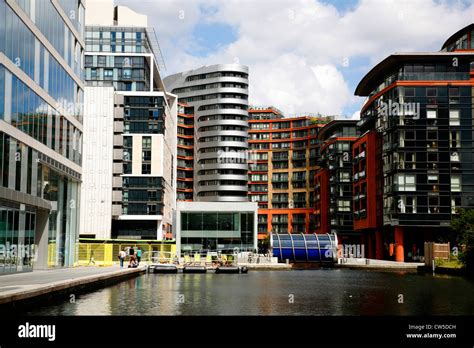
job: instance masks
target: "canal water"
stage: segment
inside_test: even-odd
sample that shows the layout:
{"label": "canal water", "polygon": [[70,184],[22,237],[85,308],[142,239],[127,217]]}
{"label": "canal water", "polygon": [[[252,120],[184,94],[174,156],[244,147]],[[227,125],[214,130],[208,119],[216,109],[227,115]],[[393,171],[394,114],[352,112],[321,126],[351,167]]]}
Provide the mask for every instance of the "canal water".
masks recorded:
{"label": "canal water", "polygon": [[320,269],[316,270],[286,271],[251,271],[247,274],[148,274],[90,293],[78,295],[73,304],[69,301],[37,307],[25,314],[38,315],[472,315],[474,311],[474,282],[460,277],[391,273],[336,269]]}

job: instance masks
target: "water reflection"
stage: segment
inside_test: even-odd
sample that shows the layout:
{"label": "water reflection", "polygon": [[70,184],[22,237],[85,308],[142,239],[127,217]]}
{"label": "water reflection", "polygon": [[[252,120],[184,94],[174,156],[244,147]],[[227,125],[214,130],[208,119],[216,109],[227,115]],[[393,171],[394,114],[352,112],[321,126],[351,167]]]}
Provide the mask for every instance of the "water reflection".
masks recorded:
{"label": "water reflection", "polygon": [[[74,303],[67,302],[35,309],[28,313],[38,315],[457,315],[474,313],[474,282],[458,277],[438,277],[407,274],[385,273],[350,270],[320,269],[322,270],[249,272],[248,274],[210,274],[144,275],[92,293],[79,296]],[[400,304],[400,295],[404,297]]]}

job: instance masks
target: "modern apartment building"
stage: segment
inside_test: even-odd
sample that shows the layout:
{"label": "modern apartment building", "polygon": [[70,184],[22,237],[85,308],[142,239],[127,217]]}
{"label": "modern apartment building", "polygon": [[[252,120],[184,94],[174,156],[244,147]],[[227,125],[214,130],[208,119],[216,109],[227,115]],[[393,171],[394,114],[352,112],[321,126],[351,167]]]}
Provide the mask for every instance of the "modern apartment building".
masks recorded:
{"label": "modern apartment building", "polygon": [[88,0],[89,11],[86,17],[85,54],[86,106],[84,129],[84,145],[83,210],[81,216],[81,237],[104,239],[143,239],[160,240],[171,237],[173,213],[176,205],[177,98],[166,91],[160,76],[161,55],[153,29],[148,27],[147,17],[122,6],[114,6],[112,0]]}
{"label": "modern apartment building", "polygon": [[[75,245],[78,238],[81,177],[84,85],[82,68],[84,47],[84,4],[81,0],[60,1],[0,0],[0,218],[0,244],[5,248],[0,256],[0,272],[18,272],[57,266],[70,266],[74,265]],[[35,260],[34,245],[38,246]],[[13,245],[18,253],[11,253]]]}
{"label": "modern apartment building", "polygon": [[248,165],[247,161],[248,139],[248,68],[242,65],[230,64],[221,64],[202,67],[194,70],[168,76],[164,80],[167,89],[179,96],[179,101],[194,108],[194,160],[193,197],[195,201],[244,202],[248,201],[247,194],[248,189],[247,184]]}
{"label": "modern apartment building", "polygon": [[[452,219],[456,217],[459,208],[472,208],[474,204],[473,116],[474,78],[474,23],[453,34],[443,45],[441,51],[426,53],[397,53],[389,56],[374,67],[360,82],[354,94],[368,98],[361,111],[361,119],[358,124],[362,137],[353,145],[354,171],[358,172],[359,178],[354,181],[354,228],[364,233],[369,254],[381,258],[393,258],[398,261],[419,260],[423,253],[423,243],[446,236]],[[366,178],[360,180],[361,171],[366,173]]]}
{"label": "modern apartment building", "polygon": [[361,233],[354,231],[353,224],[353,180],[354,182],[352,155],[352,147],[357,138],[358,133],[356,125],[357,121],[347,120],[334,120],[321,129],[319,133],[320,149],[321,160],[318,164],[322,167],[317,171],[315,178],[315,221],[317,233],[328,233],[337,232],[340,244],[362,243]]}
{"label": "modern apartment building", "polygon": [[193,201],[193,186],[194,164],[194,108],[182,103],[178,103],[178,118],[177,122],[178,128],[177,151],[177,201]]}
{"label": "modern apartment building", "polygon": [[279,233],[314,233],[314,176],[318,168],[319,149],[318,134],[327,118],[318,118],[306,116],[289,118],[284,116],[279,110],[273,107],[249,108],[249,200],[258,203],[258,236],[260,240],[267,238],[270,232]]}

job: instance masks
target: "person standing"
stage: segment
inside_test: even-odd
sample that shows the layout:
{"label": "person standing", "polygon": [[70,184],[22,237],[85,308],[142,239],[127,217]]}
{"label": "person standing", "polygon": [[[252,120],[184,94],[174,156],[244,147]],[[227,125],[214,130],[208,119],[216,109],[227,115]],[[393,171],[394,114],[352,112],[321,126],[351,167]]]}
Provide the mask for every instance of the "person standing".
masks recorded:
{"label": "person standing", "polygon": [[129,256],[131,257],[135,255],[135,251],[133,246],[131,246],[129,250]]}
{"label": "person standing", "polygon": [[138,266],[141,260],[142,252],[140,245],[137,250],[137,260]]}
{"label": "person standing", "polygon": [[120,250],[119,253],[118,258],[119,256],[120,263],[120,267],[123,268],[124,261],[126,256],[126,252],[124,250]]}

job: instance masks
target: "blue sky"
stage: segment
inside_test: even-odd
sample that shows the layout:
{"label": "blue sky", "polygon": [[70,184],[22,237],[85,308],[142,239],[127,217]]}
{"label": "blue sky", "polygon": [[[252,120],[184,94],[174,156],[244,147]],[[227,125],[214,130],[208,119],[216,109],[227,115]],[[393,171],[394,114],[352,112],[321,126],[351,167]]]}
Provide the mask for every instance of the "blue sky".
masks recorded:
{"label": "blue sky", "polygon": [[364,99],[353,95],[359,80],[378,62],[393,52],[421,51],[436,51],[451,34],[474,21],[474,4],[467,0],[245,0],[146,0],[142,1],[116,0],[116,4],[123,4],[138,12],[149,14],[149,25],[155,26],[168,70],[162,72],[163,76],[209,64],[236,62],[250,66],[250,103],[257,105],[275,105],[288,114],[298,114],[309,112],[355,117]]}

